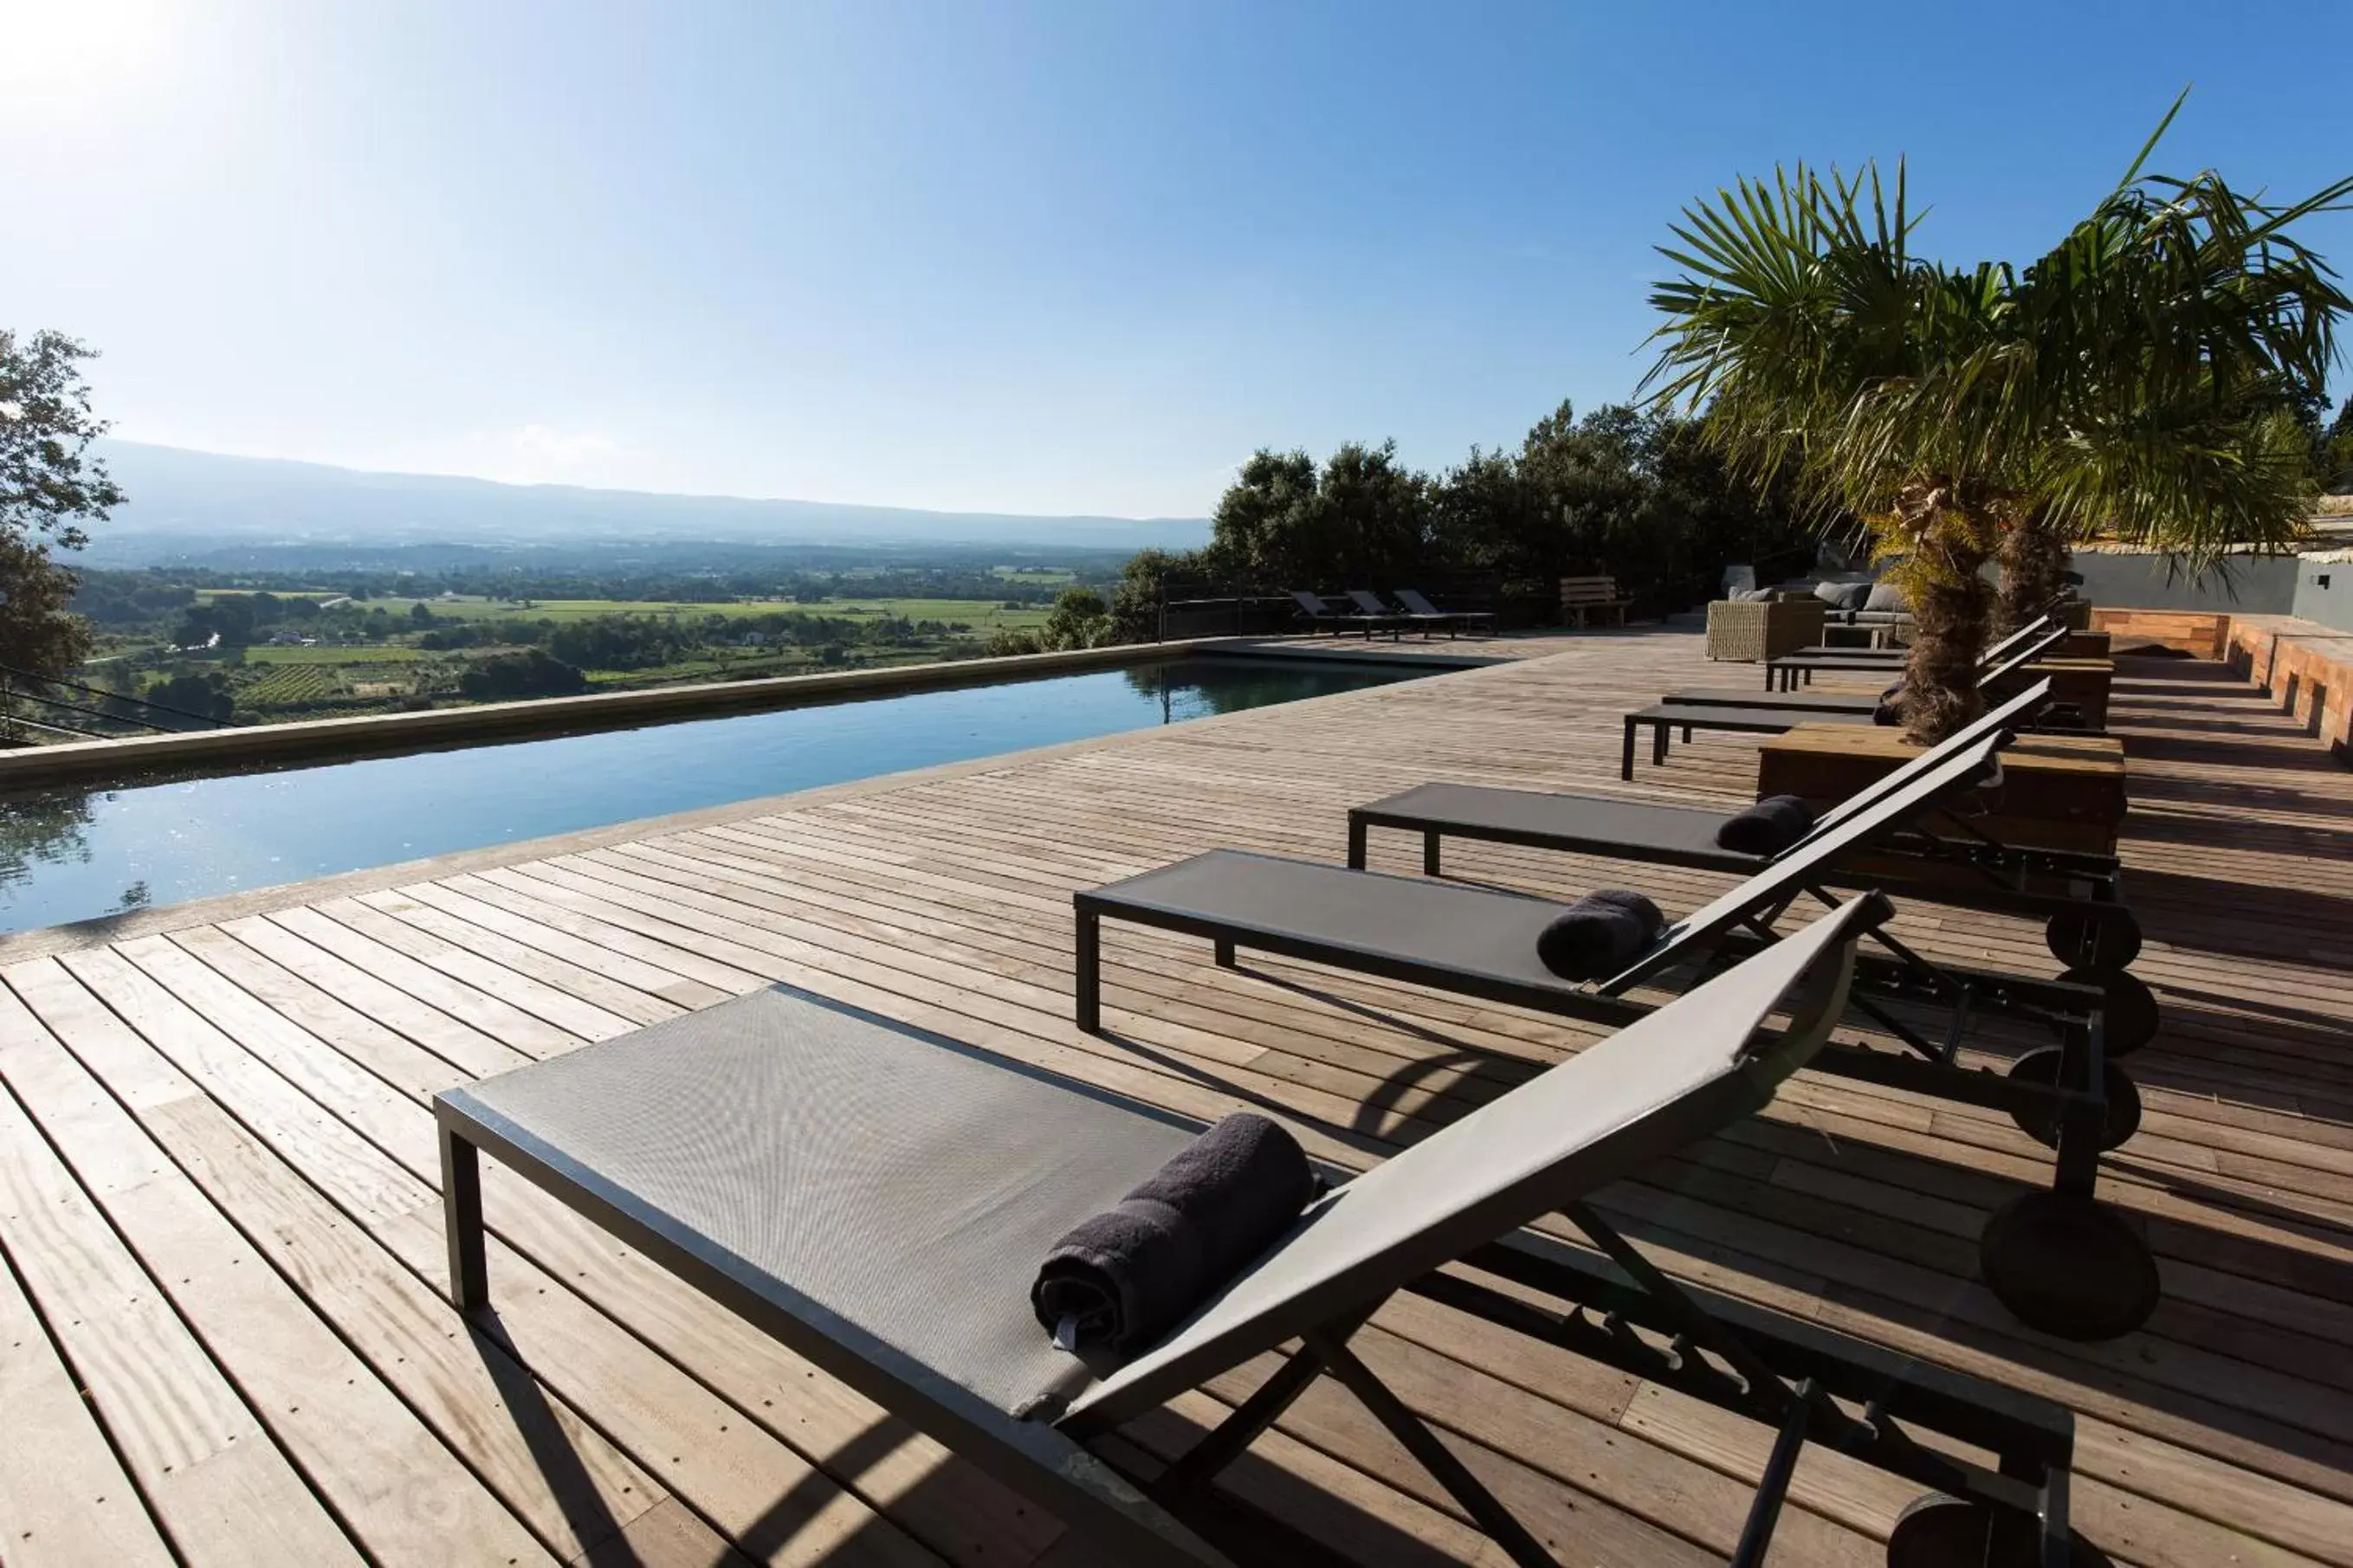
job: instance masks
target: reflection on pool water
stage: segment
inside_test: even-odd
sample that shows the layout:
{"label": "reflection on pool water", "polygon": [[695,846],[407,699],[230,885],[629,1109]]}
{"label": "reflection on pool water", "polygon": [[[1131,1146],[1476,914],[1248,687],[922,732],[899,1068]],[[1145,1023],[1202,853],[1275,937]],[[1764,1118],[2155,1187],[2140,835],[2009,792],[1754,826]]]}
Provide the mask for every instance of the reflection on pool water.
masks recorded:
{"label": "reflection on pool water", "polygon": [[55,790],[0,802],[0,930],[23,930],[666,814],[1393,682],[1433,671],[1399,665],[1318,659],[1209,657],[1165,661],[1124,669],[923,692],[628,730],[118,788]]}

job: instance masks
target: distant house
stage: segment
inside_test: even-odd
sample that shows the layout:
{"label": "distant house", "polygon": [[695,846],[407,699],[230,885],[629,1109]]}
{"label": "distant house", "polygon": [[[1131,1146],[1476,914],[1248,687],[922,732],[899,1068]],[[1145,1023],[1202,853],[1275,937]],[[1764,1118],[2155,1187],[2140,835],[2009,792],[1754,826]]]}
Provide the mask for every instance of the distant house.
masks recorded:
{"label": "distant house", "polygon": [[758,647],[766,646],[770,639],[767,633],[757,631],[751,631],[743,634],[739,640],[739,646],[749,647]]}

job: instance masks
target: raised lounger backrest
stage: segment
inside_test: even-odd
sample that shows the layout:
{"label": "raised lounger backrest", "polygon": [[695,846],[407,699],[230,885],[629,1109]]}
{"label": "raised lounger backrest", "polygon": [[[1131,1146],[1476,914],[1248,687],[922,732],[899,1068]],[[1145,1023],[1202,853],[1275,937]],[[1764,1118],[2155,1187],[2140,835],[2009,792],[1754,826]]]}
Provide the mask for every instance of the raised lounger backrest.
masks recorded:
{"label": "raised lounger backrest", "polygon": [[2047,653],[2072,635],[2069,627],[2054,626],[2049,628],[2031,641],[2012,651],[2000,662],[1989,668],[1978,683],[1980,689],[1988,688]]}
{"label": "raised lounger backrest", "polygon": [[[1142,1414],[1260,1352],[1377,1301],[1419,1277],[1675,1150],[1760,1110],[1827,1039],[1845,1004],[1857,936],[1886,911],[1869,896],[1840,906],[1806,928],[1342,1185],[1314,1205],[1250,1270],[1158,1345],[1113,1373],[1073,1403],[1063,1425],[1099,1431]],[[1757,1033],[1794,989],[1787,1029],[1761,1039]]]}
{"label": "raised lounger backrest", "polygon": [[2052,624],[2048,614],[2038,616],[1985,650],[1979,658],[1981,667],[1989,668],[2003,660],[2016,648],[2047,631]]}
{"label": "raised lounger backrest", "polygon": [[1304,591],[1293,591],[1293,596],[1302,611],[1311,618],[1331,618],[1331,611],[1322,596]]}
{"label": "raised lounger backrest", "polygon": [[1396,613],[1369,590],[1350,590],[1347,595],[1359,611],[1367,616],[1376,617],[1393,618]]}
{"label": "raised lounger backrest", "polygon": [[1881,800],[1908,788],[1915,779],[1987,738],[2004,736],[2012,727],[2026,722],[2050,700],[2051,683],[2047,677],[1988,711],[1962,730],[1868,785],[1820,816],[1800,846]]}
{"label": "raised lounger backrest", "polygon": [[1395,590],[1395,596],[1407,611],[1419,616],[1432,616],[1447,614],[1439,610],[1423,595],[1417,590],[1408,588]]}
{"label": "raised lounger backrest", "polygon": [[1722,936],[1760,911],[1777,910],[1806,889],[1822,866],[1919,815],[1949,795],[1998,781],[2000,772],[1996,754],[2005,737],[1993,733],[1922,773],[1899,792],[1882,795],[1869,806],[1846,816],[1831,829],[1815,833],[1707,906],[1669,925],[1651,950],[1624,971],[1598,984],[1601,994],[1620,994],[1662,971],[1698,955]]}

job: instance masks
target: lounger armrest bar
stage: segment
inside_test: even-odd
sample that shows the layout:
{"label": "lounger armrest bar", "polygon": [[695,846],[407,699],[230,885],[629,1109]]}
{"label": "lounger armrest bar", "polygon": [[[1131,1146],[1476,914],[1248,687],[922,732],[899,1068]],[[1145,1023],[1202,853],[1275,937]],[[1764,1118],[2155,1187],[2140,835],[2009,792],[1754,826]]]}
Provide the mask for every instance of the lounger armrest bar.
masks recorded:
{"label": "lounger armrest bar", "polygon": [[[1844,904],[1748,963],[1728,971],[1376,1166],[1317,1202],[1285,1238],[1167,1339],[1107,1377],[1075,1401],[1066,1424],[1091,1432],[1131,1419],[1232,1364],[1403,1288],[1481,1241],[1508,1233],[1711,1130],[1755,1111],[1825,1044],[1845,1006],[1858,938],[1888,917],[1886,900],[1870,894]],[[1789,1022],[1778,1031],[1766,1028],[1771,1016],[1786,1010]]]}

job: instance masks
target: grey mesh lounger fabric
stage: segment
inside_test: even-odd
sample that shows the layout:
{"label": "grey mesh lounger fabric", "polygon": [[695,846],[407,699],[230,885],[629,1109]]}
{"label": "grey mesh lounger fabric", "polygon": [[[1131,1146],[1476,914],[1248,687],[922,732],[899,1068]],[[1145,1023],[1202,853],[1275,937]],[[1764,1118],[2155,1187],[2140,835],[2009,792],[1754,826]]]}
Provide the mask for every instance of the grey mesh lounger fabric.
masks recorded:
{"label": "grey mesh lounger fabric", "polygon": [[[1075,895],[1074,1015],[1082,1030],[1102,1032],[1102,922],[1110,920],[1209,939],[1219,964],[1232,968],[1240,948],[1604,1024],[1622,1025],[1648,1009],[1629,993],[1684,968],[1704,970],[1772,939],[1771,926],[1796,900],[1819,893],[1846,858],[1957,789],[1999,778],[1994,734],[1817,830],[1705,907],[1669,924],[1651,949],[1614,976],[1577,982],[1554,974],[1537,958],[1537,936],[1565,906],[1514,892],[1221,849]],[[2105,1045],[2113,1025],[2116,1057],[2147,1043],[2158,1028],[2154,1002],[2132,1015],[2147,986],[2127,974],[2049,980],[1927,960],[1883,931],[1857,973],[1856,1008],[1902,1043],[1901,1052],[1842,1046],[1826,1047],[1816,1066],[1842,1076],[2002,1111],[2055,1152],[2050,1206],[2063,1209],[2072,1237],[2048,1251],[1997,1215],[1980,1239],[1989,1285],[2023,1321],[2080,1340],[2111,1338],[2140,1324],[2155,1308],[2161,1285],[2146,1242],[2094,1199],[2099,1155],[2132,1138],[2140,1120],[2138,1092]],[[2008,1075],[1966,1067],[1957,1054],[1988,1018],[2018,1018],[2049,1030],[2056,1042],[2019,1058]],[[2080,1291],[2057,1279],[2044,1261],[2077,1246],[2103,1249]],[[1890,1007],[1933,1013],[1926,1032]]]}
{"label": "grey mesh lounger fabric", "polygon": [[1556,1010],[1578,997],[1612,996],[1705,952],[1715,942],[1798,895],[1836,860],[1957,788],[1995,780],[2000,735],[1994,733],[1936,761],[1898,788],[1818,830],[1708,905],[1668,925],[1651,949],[1619,974],[1595,982],[1567,981],[1545,969],[1535,955],[1535,935],[1562,908],[1549,900],[1469,886],[1388,876],[1291,858],[1229,850],[1213,851],[1074,896],[1080,928],[1079,1022],[1092,1029],[1091,923],[1105,915],[1271,952]]}
{"label": "grey mesh lounger fabric", "polygon": [[[1620,777],[1632,778],[1638,731],[1647,726],[1651,731],[1653,764],[1664,763],[1670,734],[1680,729],[1688,742],[1694,732],[1782,733],[1805,724],[1875,725],[1876,700],[1864,699],[1854,707],[1825,706],[1817,699],[1786,705],[1778,692],[1746,702],[1725,700],[1726,694],[1703,690],[1684,696],[1672,694],[1661,702],[1624,715]],[[1979,691],[1994,693],[2042,654],[2039,647],[2014,655],[1985,674],[1978,683]],[[1797,668],[1775,666],[1785,674]],[[2054,638],[2067,635],[2063,629],[2052,634]]]}
{"label": "grey mesh lounger fabric", "polygon": [[[1901,672],[1909,652],[1890,658],[1865,649],[1810,648],[1782,656],[1767,661],[1767,688],[1791,689],[1799,676],[1820,672]],[[1981,686],[2044,656],[2073,635],[2067,626],[2045,625],[2028,633],[2013,634],[1982,653],[1978,668],[1986,672]]]}
{"label": "grey mesh lounger fabric", "polygon": [[[1825,1040],[1843,1005],[1857,935],[1884,907],[1859,899],[1627,1031],[1553,1068],[1318,1200],[1283,1238],[1171,1336],[1123,1365],[1087,1365],[1053,1349],[1029,1311],[1028,1279],[1055,1238],[1081,1216],[1109,1205],[1199,1131],[1198,1124],[803,994],[778,987],[438,1096],[455,1298],[469,1311],[488,1305],[477,1152],[488,1152],[866,1394],[1117,1549],[1120,1563],[1218,1563],[1224,1558],[1078,1443],[1299,1334],[1335,1327],[1343,1339],[1382,1299],[1422,1275],[1762,1106]],[[1785,1028],[1763,1029],[1786,1006]]]}
{"label": "grey mesh lounger fabric", "polygon": [[[1514,790],[1484,786],[1434,784],[1416,787],[1350,811],[1349,865],[1364,867],[1366,827],[1384,826],[1743,873],[1754,872],[1770,859],[1723,849],[1715,837],[1730,813],[1590,795]],[[1884,799],[1901,795],[1941,763],[2024,722],[2049,699],[2049,681],[2043,680],[1992,709],[1955,735],[1881,778],[1824,814],[1813,832],[1819,836]],[[1939,796],[1922,796],[1915,812],[1886,826],[1892,832],[1943,802]],[[1966,793],[1976,782],[1956,775],[1948,794]],[[1871,846],[1864,840],[1851,845],[1857,852]]]}
{"label": "grey mesh lounger fabric", "polygon": [[1409,588],[1396,589],[1396,597],[1402,606],[1417,616],[1440,616],[1465,628],[1493,627],[1497,618],[1493,611],[1441,611],[1419,591]]}
{"label": "grey mesh lounger fabric", "polygon": [[[1816,657],[1852,658],[1870,662],[1900,665],[1908,658],[1909,648],[1879,648],[1842,647],[1817,645],[1779,657],[1799,661]],[[1989,647],[1980,657],[1980,666],[1988,668],[2003,661],[2010,653],[2032,641],[2047,637],[2054,626],[2049,615],[2042,615]]]}
{"label": "grey mesh lounger fabric", "polygon": [[1438,614],[1424,615],[1409,609],[1401,611],[1387,605],[1376,595],[1367,590],[1350,590],[1347,596],[1362,615],[1419,629],[1426,639],[1432,629],[1446,629],[1453,625],[1452,617]]}

